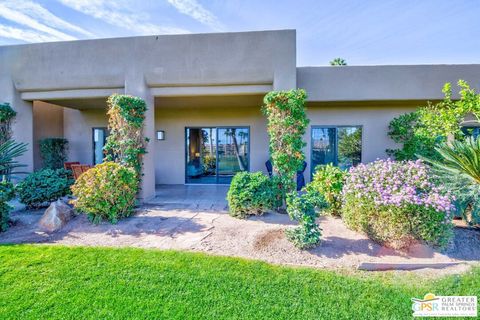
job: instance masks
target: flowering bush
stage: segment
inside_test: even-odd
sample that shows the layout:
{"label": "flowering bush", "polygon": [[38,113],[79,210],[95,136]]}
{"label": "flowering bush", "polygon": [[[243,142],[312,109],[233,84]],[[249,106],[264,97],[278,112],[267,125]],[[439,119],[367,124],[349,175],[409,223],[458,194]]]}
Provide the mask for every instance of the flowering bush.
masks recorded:
{"label": "flowering bush", "polygon": [[134,169],[114,162],[104,162],[85,172],[78,178],[72,187],[73,195],[77,197],[74,203],[75,208],[79,211],[87,214],[92,222],[99,223],[102,219],[106,219],[112,223],[116,223],[120,218],[127,217],[132,214],[136,201],[136,194],[138,190],[137,175]]}
{"label": "flowering bush", "polygon": [[361,164],[356,167],[351,168],[347,176],[343,190],[344,201],[343,212],[343,219],[350,228],[365,232],[374,240],[388,245],[395,248],[406,248],[413,240],[422,240],[434,245],[443,246],[449,241],[452,231],[453,206],[450,195],[443,192],[429,178],[428,167],[419,160],[399,162],[388,160],[378,160],[369,164]]}

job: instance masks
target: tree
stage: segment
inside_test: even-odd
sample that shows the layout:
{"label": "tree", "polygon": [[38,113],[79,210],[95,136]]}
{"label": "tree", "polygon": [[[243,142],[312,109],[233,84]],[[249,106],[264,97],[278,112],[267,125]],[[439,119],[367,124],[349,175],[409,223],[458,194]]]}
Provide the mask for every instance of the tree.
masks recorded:
{"label": "tree", "polygon": [[330,65],[333,66],[347,66],[347,63],[345,59],[341,58],[336,58],[331,61],[330,60]]}

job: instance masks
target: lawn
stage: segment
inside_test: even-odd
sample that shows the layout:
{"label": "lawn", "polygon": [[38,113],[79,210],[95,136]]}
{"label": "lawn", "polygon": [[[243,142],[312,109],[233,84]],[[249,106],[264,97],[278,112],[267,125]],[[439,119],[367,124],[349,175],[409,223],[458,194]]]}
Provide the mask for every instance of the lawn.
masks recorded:
{"label": "lawn", "polygon": [[28,245],[0,246],[0,318],[5,319],[115,319],[123,318],[176,319],[194,318],[199,319],[245,318],[258,319],[406,319],[411,317],[411,297],[421,297],[429,291],[439,295],[480,295],[480,269],[476,268],[471,272],[462,276],[453,276],[434,281],[419,278],[411,274],[396,274],[388,273],[344,275],[338,272],[274,266],[261,262],[232,258],[216,257],[203,254],[168,251]]}

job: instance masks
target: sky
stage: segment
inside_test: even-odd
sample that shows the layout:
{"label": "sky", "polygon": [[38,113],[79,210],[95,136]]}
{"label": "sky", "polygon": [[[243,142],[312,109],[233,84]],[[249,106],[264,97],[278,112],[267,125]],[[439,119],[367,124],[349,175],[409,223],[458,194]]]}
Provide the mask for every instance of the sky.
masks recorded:
{"label": "sky", "polygon": [[224,32],[287,29],[297,29],[297,65],[302,66],[328,65],[335,57],[344,58],[349,65],[422,64],[447,64],[480,63],[480,0],[330,0],[299,0],[295,1],[275,0],[72,0],[0,0],[0,45],[145,35]]}

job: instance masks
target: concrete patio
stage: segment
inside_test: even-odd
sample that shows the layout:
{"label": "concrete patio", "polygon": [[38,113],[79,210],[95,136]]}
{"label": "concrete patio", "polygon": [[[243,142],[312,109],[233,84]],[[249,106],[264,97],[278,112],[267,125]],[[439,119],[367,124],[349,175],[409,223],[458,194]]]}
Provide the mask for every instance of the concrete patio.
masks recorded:
{"label": "concrete patio", "polygon": [[156,185],[156,197],[145,204],[150,205],[155,205],[159,207],[172,209],[199,210],[221,212],[228,212],[226,197],[228,190],[228,186],[224,185]]}

